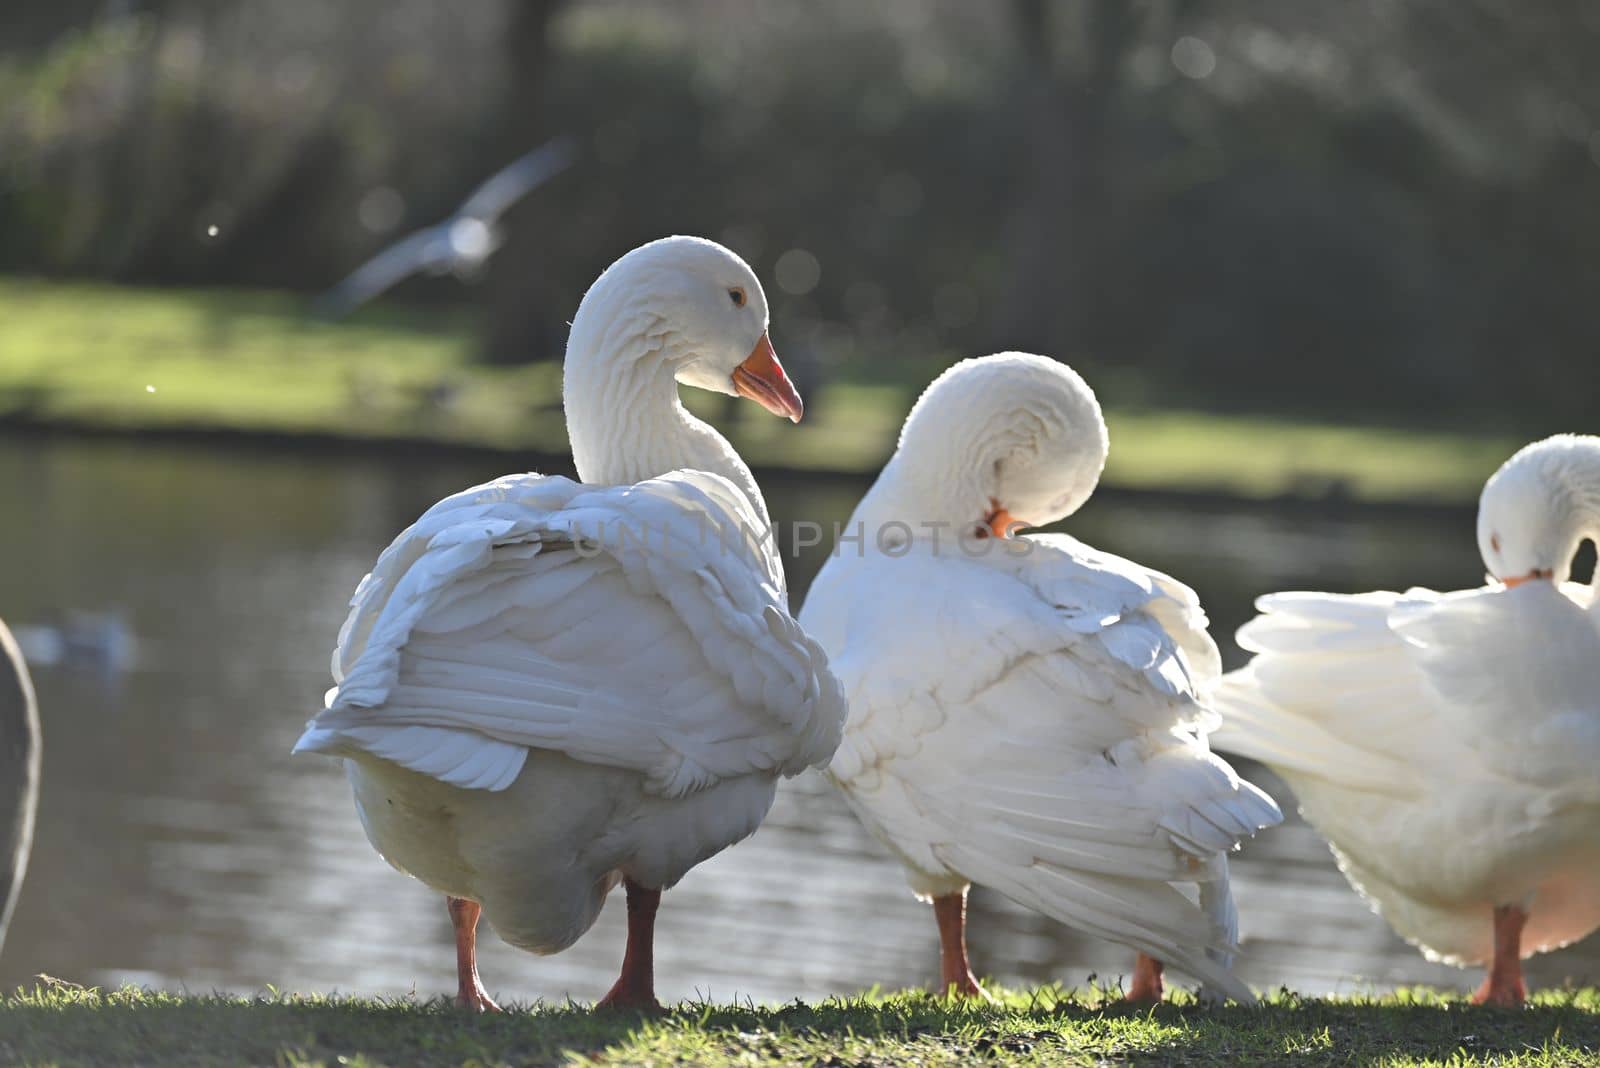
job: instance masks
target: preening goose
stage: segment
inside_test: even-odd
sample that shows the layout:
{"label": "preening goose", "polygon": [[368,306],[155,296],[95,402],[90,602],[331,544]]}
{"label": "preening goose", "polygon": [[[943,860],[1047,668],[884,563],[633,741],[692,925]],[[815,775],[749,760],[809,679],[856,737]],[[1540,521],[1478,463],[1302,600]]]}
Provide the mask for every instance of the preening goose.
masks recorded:
{"label": "preening goose", "polygon": [[630,930],[621,975],[601,1005],[654,1007],[652,932],[659,895],[697,864],[753,832],[770,808],[777,779],[828,762],[841,736],[844,698],[823,654],[789,616],[783,571],[770,544],[766,507],[749,470],[722,436],[682,408],[677,383],[746,396],[797,422],[803,410],[766,337],[767,307],[759,281],[739,257],[709,241],[677,236],[645,245],[615,262],[586,293],[574,320],[565,363],[564,401],[579,482],[533,474],[509,476],[440,501],[392,543],[357,590],[332,659],[336,684],[295,749],[343,756],[368,839],[391,864],[447,895],[456,930],[460,1003],[476,1009],[495,1009],[475,970],[475,928],[481,910],[507,942],[536,953],[559,952],[588,930],[617,882],[626,886]]}
{"label": "preening goose", "polygon": [[1261,615],[1240,630],[1239,643],[1257,654],[1249,665],[1226,676],[1216,695],[1225,726],[1213,739],[1219,747],[1272,765],[1293,790],[1305,817],[1328,839],[1346,877],[1397,932],[1434,960],[1489,967],[1474,1001],[1514,1006],[1525,999],[1520,959],[1580,939],[1600,925],[1600,621],[1594,588],[1564,582],[1582,539],[1600,536],[1600,438],[1563,435],[1529,445],[1510,458],[1488,481],[1480,498],[1477,534],[1489,585],[1459,592],[1279,593],[1258,600]]}
{"label": "preening goose", "polygon": [[1043,356],[1008,353],[958,363],[934,381],[909,413],[895,454],[851,518],[848,536],[817,577],[801,615],[802,625],[826,647],[851,703],[846,733],[828,772],[869,830],[902,862],[914,893],[932,901],[941,939],[943,988],[981,995],[966,958],[963,917],[968,884],[978,882],[1070,926],[1135,947],[1142,955],[1129,996],[1142,1001],[1161,997],[1160,961],[1173,962],[1217,992],[1248,1002],[1252,993],[1229,970],[1237,936],[1225,857],[1241,839],[1281,818],[1274,804],[1206,749],[1212,720],[1201,689],[1219,673],[1219,658],[1195,593],[1171,578],[1059,534],[1016,535],[1074,513],[1093,492],[1107,455],[1107,432],[1095,395],[1074,371]]}
{"label": "preening goose", "polygon": [[40,730],[34,692],[25,661],[9,630],[0,622],[0,947],[4,939],[25,873],[31,849],[40,774]]}

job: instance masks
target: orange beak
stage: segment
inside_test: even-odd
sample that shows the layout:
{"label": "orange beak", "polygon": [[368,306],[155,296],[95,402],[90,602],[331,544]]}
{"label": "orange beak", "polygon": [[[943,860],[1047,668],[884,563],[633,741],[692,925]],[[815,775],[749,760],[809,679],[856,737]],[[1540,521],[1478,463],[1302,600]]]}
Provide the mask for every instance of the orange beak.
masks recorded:
{"label": "orange beak", "polygon": [[1508,588],[1514,588],[1527,582],[1540,579],[1547,580],[1553,580],[1553,573],[1549,571],[1534,571],[1525,575],[1512,577],[1502,580],[1504,585]]}
{"label": "orange beak", "polygon": [[732,373],[731,380],[734,390],[738,395],[755,401],[774,414],[784,416],[797,423],[801,420],[804,408],[802,399],[786,375],[776,356],[767,334],[763,333],[752,352]]}
{"label": "orange beak", "polygon": [[1011,536],[1015,529],[1022,528],[1024,524],[1002,508],[997,507],[987,518],[986,523],[990,533],[997,538],[1006,538]]}

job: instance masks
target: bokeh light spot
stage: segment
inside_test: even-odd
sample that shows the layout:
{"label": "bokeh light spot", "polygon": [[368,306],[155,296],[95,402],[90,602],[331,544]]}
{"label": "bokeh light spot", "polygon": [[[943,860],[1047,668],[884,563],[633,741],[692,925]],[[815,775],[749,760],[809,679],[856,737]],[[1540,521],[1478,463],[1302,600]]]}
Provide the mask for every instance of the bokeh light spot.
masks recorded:
{"label": "bokeh light spot", "polygon": [[1171,52],[1171,62],[1181,75],[1194,79],[1203,79],[1212,74],[1216,66],[1216,57],[1211,47],[1203,40],[1190,36],[1183,36],[1173,46]]}
{"label": "bokeh light spot", "polygon": [[817,258],[806,249],[792,248],[782,254],[777,260],[774,270],[775,279],[782,290],[791,295],[800,296],[811,292],[820,281],[821,269]]}

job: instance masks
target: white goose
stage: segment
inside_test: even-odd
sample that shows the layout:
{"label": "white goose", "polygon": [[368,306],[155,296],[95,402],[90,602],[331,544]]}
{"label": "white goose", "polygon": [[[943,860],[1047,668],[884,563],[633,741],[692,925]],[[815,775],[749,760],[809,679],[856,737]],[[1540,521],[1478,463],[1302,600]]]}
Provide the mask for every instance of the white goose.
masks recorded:
{"label": "white goose", "polygon": [[536,953],[559,952],[587,931],[617,881],[626,884],[630,931],[621,976],[601,1005],[654,1008],[652,932],[659,895],[694,866],[753,832],[771,807],[777,778],[827,763],[841,735],[844,699],[822,652],[790,618],[782,569],[770,546],[766,508],[750,472],[726,440],[680,405],[677,383],[744,395],[798,422],[802,405],[770,348],[765,297],[751,269],[728,249],[700,239],[676,237],[647,244],[618,260],[589,288],[573,323],[566,361],[564,399],[579,482],[533,474],[509,476],[440,501],[394,541],[356,592],[332,661],[336,685],[295,749],[344,756],[362,823],[372,844],[391,864],[447,895],[456,931],[460,1004],[481,1010],[496,1008],[476,974],[475,928],[481,910],[507,942]]}
{"label": "white goose", "polygon": [[1460,592],[1278,593],[1257,601],[1262,614],[1240,630],[1239,644],[1258,654],[1248,666],[1225,677],[1216,697],[1226,724],[1213,740],[1222,748],[1272,765],[1292,788],[1308,821],[1327,837],[1347,878],[1396,931],[1433,958],[1464,966],[1488,962],[1488,974],[1473,1000],[1511,1006],[1525,1000],[1520,959],[1580,939],[1600,925],[1600,620],[1593,588],[1563,582],[1582,538],[1600,536],[1600,437],[1558,436],[1524,447],[1491,476],[1480,499],[1477,533],[1490,584]]}
{"label": "white goose", "polygon": [[1140,950],[1131,999],[1161,997],[1160,961],[1172,961],[1219,993],[1249,1002],[1251,993],[1228,968],[1237,940],[1225,855],[1244,837],[1282,818],[1272,801],[1208,751],[1204,734],[1213,720],[1197,693],[1220,669],[1195,593],[1169,577],[1055,533],[1012,538],[1015,527],[1044,525],[1076,512],[1094,490],[1106,457],[1108,434],[1094,393],[1073,370],[1042,356],[1008,353],[958,363],[933,382],[909,414],[896,452],[856,511],[845,540],[817,577],[801,615],[802,625],[827,648],[851,702],[845,738],[828,771],[869,830],[902,862],[914,893],[932,901],[941,938],[943,988],[982,995],[965,956],[964,916],[967,887],[974,881],[1067,924]]}

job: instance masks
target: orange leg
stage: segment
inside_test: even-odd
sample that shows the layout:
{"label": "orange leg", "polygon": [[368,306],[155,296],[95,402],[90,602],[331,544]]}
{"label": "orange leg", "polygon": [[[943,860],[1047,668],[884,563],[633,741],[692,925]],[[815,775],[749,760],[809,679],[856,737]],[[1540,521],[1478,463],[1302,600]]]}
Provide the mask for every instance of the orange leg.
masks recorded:
{"label": "orange leg", "polygon": [[961,892],[933,898],[933,907],[941,941],[941,992],[952,993],[959,996],[974,997],[993,1002],[993,998],[984,991],[972,973],[968,959],[965,938],[965,921],[967,892],[964,888]]}
{"label": "orange leg", "polygon": [[1132,982],[1122,1001],[1129,1004],[1155,1004],[1161,1002],[1164,994],[1163,977],[1163,962],[1141,952],[1137,956]]}
{"label": "orange leg", "polygon": [[1517,1007],[1524,1004],[1526,996],[1521,967],[1520,939],[1528,914],[1518,906],[1500,906],[1493,909],[1494,940],[1492,958],[1485,980],[1471,999],[1474,1004],[1504,1007]]}
{"label": "orange leg", "polygon": [[626,878],[624,882],[628,913],[628,934],[623,964],[619,978],[604,998],[596,1004],[596,1009],[624,1009],[640,1011],[659,1012],[662,1008],[654,995],[653,978],[653,934],[655,917],[661,894],[660,890],[648,889]]}
{"label": "orange leg", "polygon": [[499,1008],[487,993],[480,980],[475,960],[476,927],[482,911],[479,903],[463,898],[447,897],[447,906],[455,929],[458,975],[458,991],[456,1002],[462,1008],[478,1012],[499,1012]]}

